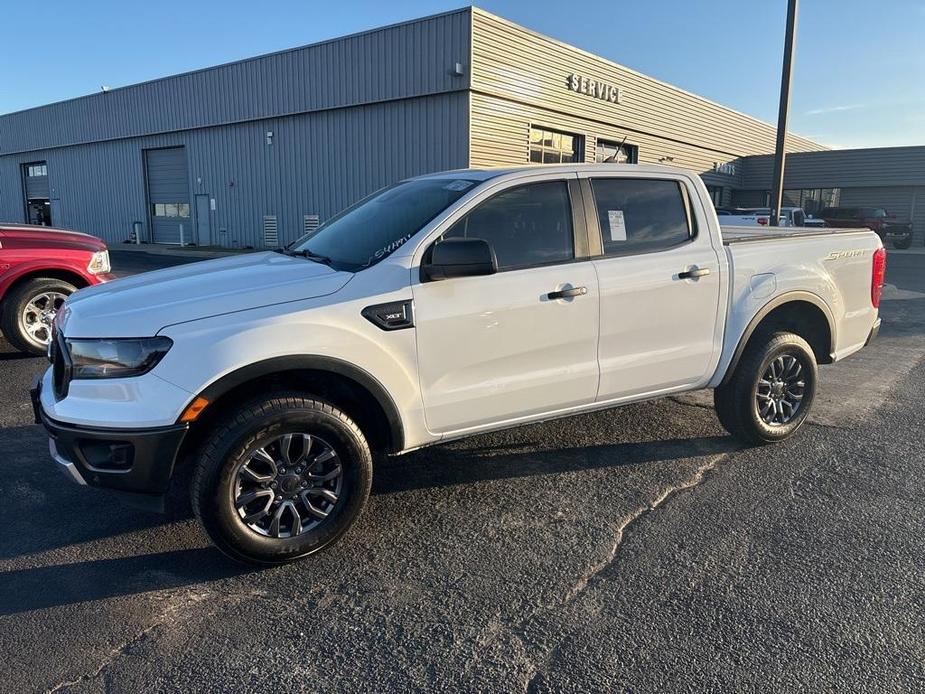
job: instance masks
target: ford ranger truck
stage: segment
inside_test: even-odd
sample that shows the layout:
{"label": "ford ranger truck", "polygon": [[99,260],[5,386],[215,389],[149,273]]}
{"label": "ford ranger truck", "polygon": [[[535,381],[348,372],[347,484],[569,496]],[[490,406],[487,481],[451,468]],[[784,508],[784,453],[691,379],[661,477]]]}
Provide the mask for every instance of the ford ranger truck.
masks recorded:
{"label": "ford ranger truck", "polygon": [[879,236],[867,230],[721,229],[699,176],[677,168],[602,164],[449,171],[401,181],[362,200],[285,248],[161,270],[80,291],[57,314],[48,370],[31,392],[37,418],[48,429],[52,459],[75,483],[108,488],[157,506],[173,484],[188,487],[194,511],[215,544],[235,559],[262,564],[284,563],[322,549],[343,535],[359,515],[369,495],[375,454],[397,454],[466,436],[711,387],[719,420],[728,431],[751,444],[769,444],[792,436],[806,420],[817,389],[817,364],[838,361],[863,348],[876,334],[886,258]]}
{"label": "ford ranger truck", "polygon": [[45,353],[50,342],[54,317],[67,296],[80,288],[105,282],[112,279],[109,256],[106,244],[98,238],[77,232],[34,225],[0,224],[0,330],[11,345],[19,351],[40,355]]}

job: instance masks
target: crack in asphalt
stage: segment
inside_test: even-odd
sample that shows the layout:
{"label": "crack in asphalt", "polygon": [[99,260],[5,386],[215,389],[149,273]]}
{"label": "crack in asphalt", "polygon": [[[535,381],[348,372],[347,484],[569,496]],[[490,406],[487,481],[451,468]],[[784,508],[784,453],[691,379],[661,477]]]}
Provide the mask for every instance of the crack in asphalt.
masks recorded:
{"label": "crack in asphalt", "polygon": [[[670,486],[663,490],[649,503],[636,509],[622,519],[614,529],[614,542],[603,559],[593,565],[579,577],[566,593],[561,603],[556,607],[556,611],[560,611],[573,603],[593,585],[606,579],[601,574],[616,561],[619,551],[627,532],[635,522],[657,510],[676,494],[696,488],[703,483],[709,473],[715,471],[722,460],[728,457],[728,453],[721,453],[711,457],[696,469],[691,477],[677,484]],[[572,630],[565,634],[546,650],[542,657],[534,660],[532,668],[527,674],[524,690],[528,694],[538,691],[539,682],[563,644],[575,632]],[[523,622],[520,626],[538,616],[535,614]]]}
{"label": "crack in asphalt", "polygon": [[188,610],[196,605],[214,597],[214,593],[210,591],[187,592],[182,596],[172,596],[168,599],[168,603],[155,621],[136,633],[129,639],[109,651],[101,663],[93,671],[86,673],[75,679],[61,682],[47,689],[45,694],[53,694],[97,678],[120,657],[130,651],[132,647],[142,641],[152,632],[161,627],[171,625],[177,621],[176,617],[182,613],[186,615]]}
{"label": "crack in asphalt", "polygon": [[[145,639],[154,631],[163,627],[171,627],[179,622],[178,615],[188,619],[192,617],[190,610],[199,604],[206,602],[211,608],[206,616],[212,616],[229,605],[244,600],[259,600],[276,601],[274,597],[261,590],[253,590],[218,593],[211,591],[186,591],[183,595],[171,596],[170,602],[155,621],[118,646],[110,650],[100,665],[92,671],[84,674],[76,679],[62,682],[46,690],[46,694],[53,694],[74,686],[97,678],[120,658]],[[326,592],[320,590],[310,592]]]}

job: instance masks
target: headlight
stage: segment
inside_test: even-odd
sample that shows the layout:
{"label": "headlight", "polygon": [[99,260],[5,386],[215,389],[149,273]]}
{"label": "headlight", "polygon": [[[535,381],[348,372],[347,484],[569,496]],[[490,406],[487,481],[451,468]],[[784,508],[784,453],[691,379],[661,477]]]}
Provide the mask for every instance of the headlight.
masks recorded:
{"label": "headlight", "polygon": [[154,368],[172,346],[172,339],[161,336],[152,338],[74,339],[66,340],[72,366],[72,378],[78,379],[124,378],[143,374]]}
{"label": "headlight", "polygon": [[110,260],[108,250],[103,250],[93,253],[93,254],[87,268],[87,271],[92,274],[108,273],[111,269]]}

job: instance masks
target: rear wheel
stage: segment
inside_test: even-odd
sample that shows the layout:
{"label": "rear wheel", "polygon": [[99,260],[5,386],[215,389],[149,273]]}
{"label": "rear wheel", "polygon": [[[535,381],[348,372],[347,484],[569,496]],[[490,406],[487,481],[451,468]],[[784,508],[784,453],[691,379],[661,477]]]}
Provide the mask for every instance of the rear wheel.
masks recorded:
{"label": "rear wheel", "polygon": [[194,511],[213,542],[228,555],[240,561],[261,564],[279,564],[295,560],[322,549],[340,538],[359,516],[368,497],[372,478],[372,459],[365,437],[350,417],[330,404],[297,394],[286,394],[255,401],[242,407],[207,440],[193,477],[192,498]]}
{"label": "rear wheel", "polygon": [[816,390],[817,366],[812,349],[802,337],[791,333],[779,332],[753,338],[728,382],[714,390],[714,399],[717,415],[724,428],[738,438],[748,443],[772,443],[788,438],[801,427],[811,408]]}
{"label": "rear wheel", "polygon": [[51,278],[35,278],[27,281],[12,290],[4,302],[2,319],[0,325],[4,335],[13,347],[20,351],[38,355],[44,354],[51,339],[52,322],[67,297],[77,289],[74,285],[62,280]]}

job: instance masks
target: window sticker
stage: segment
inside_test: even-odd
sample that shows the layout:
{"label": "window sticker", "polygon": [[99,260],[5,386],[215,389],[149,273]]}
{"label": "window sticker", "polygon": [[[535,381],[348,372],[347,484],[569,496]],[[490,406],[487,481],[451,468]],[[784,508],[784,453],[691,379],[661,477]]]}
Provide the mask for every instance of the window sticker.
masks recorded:
{"label": "window sticker", "polygon": [[442,187],[446,190],[459,192],[466,190],[472,186],[475,182],[461,179],[457,179]]}
{"label": "window sticker", "polygon": [[608,216],[610,239],[612,241],[626,241],[627,237],[623,210],[608,210]]}

